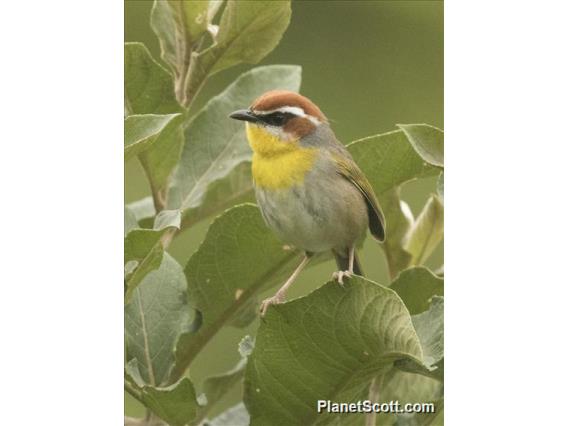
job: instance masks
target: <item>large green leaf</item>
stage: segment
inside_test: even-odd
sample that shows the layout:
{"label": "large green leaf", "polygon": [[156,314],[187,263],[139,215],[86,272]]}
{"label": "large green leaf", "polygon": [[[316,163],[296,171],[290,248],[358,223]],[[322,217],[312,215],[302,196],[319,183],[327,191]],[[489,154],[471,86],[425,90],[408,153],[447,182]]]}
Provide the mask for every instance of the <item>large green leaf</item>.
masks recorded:
{"label": "large green leaf", "polygon": [[444,280],[436,275],[426,268],[422,267],[415,267],[403,270],[390,287],[392,290],[396,291],[403,301],[411,314],[418,314],[429,309],[431,300],[433,296],[444,296]]}
{"label": "large green leaf", "polygon": [[193,312],[187,302],[186,281],[181,267],[169,254],[164,253],[160,267],[146,275],[140,284],[135,290],[132,301],[125,306],[126,357],[128,361],[136,358],[142,380],[152,386],[162,386],[167,384],[174,362],[174,347],[180,335],[191,331],[191,327]]}
{"label": "large green leaf", "polygon": [[163,115],[145,114],[143,115],[131,115],[126,118],[124,124],[124,159],[126,161],[143,151],[148,149],[156,141],[158,136],[176,117],[180,117],[180,114],[169,114]]}
{"label": "large green leaf", "polygon": [[409,142],[403,131],[399,130],[354,141],[347,146],[359,166],[369,180],[378,196],[380,201],[382,193],[413,179],[436,175],[440,170],[425,163]]}
{"label": "large green leaf", "polygon": [[412,265],[422,265],[424,261],[428,259],[431,254],[443,238],[444,224],[444,210],[443,205],[437,195],[432,195],[428,200],[422,211],[409,230],[403,243],[404,249],[412,255]]}
{"label": "large green leaf", "polygon": [[[301,67],[295,66],[275,65],[255,68],[243,74],[221,94],[211,99],[203,109],[198,113],[185,130],[185,142],[180,162],[174,173],[168,197],[169,208],[194,209],[201,207],[211,184],[228,176],[235,167],[251,159],[252,153],[246,139],[244,127],[241,122],[228,118],[229,114],[237,109],[246,107],[258,96],[270,89],[284,89],[298,91],[301,79]],[[248,179],[241,179],[242,188],[230,188],[236,193],[243,193],[249,190],[251,183]],[[215,197],[215,202],[220,201]]]}
{"label": "large green leaf", "polygon": [[412,258],[404,246],[405,237],[413,222],[412,214],[406,203],[400,201],[400,187],[410,180],[432,176],[439,173],[439,169],[424,161],[414,148],[405,134],[401,129],[383,134],[369,137],[352,142],[347,146],[356,161],[371,183],[378,197],[384,212],[386,220],[386,239],[382,247],[386,256],[391,280],[402,270],[410,265]]}
{"label": "large green leaf", "polygon": [[182,336],[177,349],[176,356],[178,364],[176,373],[181,375],[197,354],[222,327],[233,323],[252,303],[256,303],[259,293],[274,284],[293,269],[300,261],[300,257],[296,251],[286,250],[282,244],[266,226],[257,207],[248,203],[234,207],[215,220],[209,229],[204,241],[185,266],[189,297],[194,308],[201,313],[201,326],[196,333]]}
{"label": "large green leaf", "polygon": [[173,84],[170,74],[154,60],[146,47],[141,43],[126,43],[124,49],[125,56],[124,85],[125,107],[127,115],[136,114],[167,114],[179,112],[181,109],[175,98]]}
{"label": "large green leaf", "polygon": [[219,30],[213,45],[200,52],[194,52],[191,56],[188,76],[185,87],[185,98],[191,101],[195,96],[208,77],[220,71],[240,63],[256,63],[273,50],[280,40],[290,21],[291,12],[290,1],[228,1],[220,20]]}
{"label": "large green leaf", "polygon": [[398,127],[401,128],[416,151],[421,156],[423,160],[434,166],[443,167],[444,165],[444,136],[443,131],[433,126],[425,124],[399,124]]}
{"label": "large green leaf", "polygon": [[125,366],[125,375],[126,389],[130,392],[155,414],[172,426],[183,426],[191,422],[195,419],[198,407],[196,399],[195,390],[190,380],[186,377],[171,385],[162,387],[149,385],[145,383],[140,374],[137,360],[133,359]]}
{"label": "large green leaf", "polygon": [[391,370],[394,360],[411,359],[418,363],[422,358],[422,351],[408,311],[396,293],[391,290],[360,277],[353,277],[343,287],[332,281],[307,296],[284,304],[270,307],[265,318],[258,331],[255,348],[248,362],[245,381],[245,403],[251,416],[251,425],[295,425],[328,424],[337,420],[337,414],[317,413],[317,400],[326,400],[346,402],[355,401],[361,397],[361,392],[366,392],[373,377]]}

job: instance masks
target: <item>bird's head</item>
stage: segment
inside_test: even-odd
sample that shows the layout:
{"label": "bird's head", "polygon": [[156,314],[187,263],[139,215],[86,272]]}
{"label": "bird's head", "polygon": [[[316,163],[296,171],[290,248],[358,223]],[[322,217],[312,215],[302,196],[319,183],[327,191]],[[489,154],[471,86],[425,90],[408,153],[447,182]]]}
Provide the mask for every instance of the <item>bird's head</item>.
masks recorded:
{"label": "bird's head", "polygon": [[274,90],[265,93],[255,100],[249,108],[233,112],[229,117],[247,122],[247,136],[253,150],[260,153],[269,154],[292,150],[301,139],[312,134],[322,124],[327,124],[327,119],[318,107],[309,99],[299,94],[290,91]]}

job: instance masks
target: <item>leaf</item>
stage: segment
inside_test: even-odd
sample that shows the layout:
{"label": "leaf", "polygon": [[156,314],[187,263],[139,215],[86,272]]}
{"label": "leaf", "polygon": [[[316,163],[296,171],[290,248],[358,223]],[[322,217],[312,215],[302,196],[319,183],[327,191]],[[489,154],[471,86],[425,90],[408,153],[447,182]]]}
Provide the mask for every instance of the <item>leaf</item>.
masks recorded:
{"label": "leaf", "polygon": [[196,207],[184,210],[184,219],[182,225],[182,229],[189,227],[205,218],[216,215],[237,204],[247,202],[255,201],[252,184],[251,165],[249,161],[241,163],[237,166],[225,177],[210,184],[200,205]]}
{"label": "leaf", "polygon": [[125,262],[133,260],[141,261],[152,249],[154,246],[160,239],[162,232],[148,229],[132,229],[127,235],[124,242],[124,258]]}
{"label": "leaf", "polygon": [[439,176],[437,183],[437,191],[441,199],[441,200],[443,204],[444,198],[444,172],[442,172]]}
{"label": "leaf", "polygon": [[155,115],[156,114],[146,114],[142,115],[131,115],[126,118],[124,124],[124,157],[125,161],[146,150],[156,141],[158,136],[176,117],[180,117],[180,114]]}
{"label": "leaf", "polygon": [[403,244],[405,249],[412,255],[412,265],[419,265],[426,261],[433,251],[443,238],[444,222],[444,212],[443,205],[437,195],[432,195],[428,200],[422,211],[408,232],[405,240]]}
{"label": "leaf", "polygon": [[405,134],[417,153],[421,156],[423,160],[434,166],[440,167],[444,167],[444,136],[443,131],[433,126],[425,124],[399,124],[397,125]]}
{"label": "leaf", "polygon": [[420,340],[423,351],[424,364],[428,367],[432,367],[438,365],[443,362],[444,352],[444,343],[443,339],[444,331],[444,298],[439,296],[434,296],[429,310],[412,317],[412,321]]}
{"label": "leaf", "polygon": [[348,149],[374,188],[386,218],[386,240],[382,247],[386,255],[391,280],[402,270],[409,266],[412,258],[403,245],[405,236],[413,222],[412,214],[406,204],[400,200],[400,186],[411,180],[436,175],[440,170],[423,161],[417,153],[402,130],[398,130],[361,139],[347,145]]}
{"label": "leaf", "polygon": [[154,226],[154,230],[158,230],[158,231],[173,227],[180,229],[181,223],[181,212],[178,210],[163,210],[156,216]]}
{"label": "leaf", "polygon": [[382,246],[385,253],[391,280],[395,278],[399,271],[406,269],[410,264],[412,260],[412,256],[403,246],[406,234],[414,222],[413,216],[409,206],[405,202],[400,199],[400,187],[396,187],[383,193],[381,202],[387,225],[387,237]]}
{"label": "leaf", "polygon": [[290,1],[229,1],[226,5],[220,20],[219,31],[213,45],[200,52],[192,52],[188,75],[185,86],[185,98],[192,101],[207,78],[216,73],[232,66],[242,63],[257,63],[277,46],[290,21],[291,12]]}
{"label": "leaf", "polygon": [[239,350],[241,358],[235,367],[229,371],[223,374],[209,377],[205,381],[203,385],[203,392],[208,403],[200,409],[196,423],[206,417],[212,407],[221,400],[222,397],[236,384],[243,380],[247,358],[251,353],[253,344],[251,339],[248,335],[239,343]]}
{"label": "leaf", "polygon": [[148,219],[152,218],[156,215],[156,211],[154,206],[152,197],[148,196],[134,202],[129,203],[126,207],[133,213],[135,217],[138,222],[145,221]]}
{"label": "leaf", "polygon": [[[173,174],[171,187],[168,196],[168,208],[195,209],[201,207],[209,187],[212,183],[228,176],[235,167],[251,159],[252,153],[246,139],[244,127],[241,122],[228,118],[229,114],[235,110],[249,105],[257,97],[266,91],[276,88],[297,91],[300,85],[301,75],[301,68],[296,66],[275,65],[255,68],[243,74],[221,94],[211,99],[207,104],[194,118],[185,131],[185,143],[179,165]],[[242,180],[244,191],[233,187],[236,193],[249,191],[251,182]]]}
{"label": "leaf", "polygon": [[151,13],[151,26],[159,40],[162,58],[174,72],[177,98],[182,102],[184,82],[187,76],[192,51],[198,48],[203,35],[206,31],[221,3],[217,1],[189,1],[170,0],[166,1],[155,1]]}
{"label": "leaf", "polygon": [[124,209],[124,235],[126,236],[130,230],[135,229],[133,228],[138,228],[138,224],[134,213],[130,208],[126,207]]}
{"label": "leaf", "polygon": [[174,362],[174,347],[180,335],[191,331],[191,320],[194,314],[187,302],[186,283],[182,268],[168,253],[164,253],[162,262],[159,268],[146,275],[140,284],[134,291],[132,301],[125,306],[125,328],[126,354],[127,362],[136,358],[140,371],[140,375],[143,381],[153,386],[162,386],[167,384]]}
{"label": "leaf", "polygon": [[250,417],[243,403],[239,403],[234,406],[228,409],[210,421],[206,421],[202,426],[248,426],[250,421]]}
{"label": "leaf", "polygon": [[377,424],[411,425],[426,425],[428,421],[432,421],[437,416],[436,412],[439,407],[438,402],[443,394],[443,384],[434,379],[417,374],[405,372],[397,370],[393,370],[390,376],[380,394],[381,401],[398,401],[402,405],[408,403],[434,403],[435,413],[424,413],[419,416],[415,416],[386,414],[379,414]]}
{"label": "leaf", "polygon": [[431,300],[433,296],[444,296],[444,280],[438,277],[425,267],[414,267],[403,271],[389,287],[393,290],[400,296],[411,314],[417,314],[425,311],[429,308]]}
{"label": "leaf", "polygon": [[[161,239],[165,231],[173,227],[179,229],[181,219],[181,215],[179,211],[171,211],[162,211],[156,218],[156,226],[153,230],[147,229],[131,229],[125,237],[124,244],[124,262],[129,265],[126,286],[125,303],[129,302],[136,288],[147,274],[160,266],[164,253]],[[132,270],[132,262],[136,262],[136,269]]]}
{"label": "leaf", "polygon": [[147,274],[158,268],[162,261],[164,251],[159,239],[152,245],[148,245],[149,249],[141,260],[126,260],[125,265],[125,277],[126,281],[125,286],[125,291],[124,302],[126,303],[130,302],[135,290]]}
{"label": "leaf", "polygon": [[183,57],[180,57],[180,52],[187,50],[191,54],[191,47],[206,30],[209,22],[207,13],[209,5],[207,1],[187,1],[169,0],[167,1],[155,1],[151,13],[151,27],[156,34],[160,42],[162,57],[174,70],[179,71],[179,67],[183,64]]}
{"label": "leaf", "polygon": [[433,296],[430,308],[425,312],[412,316],[412,322],[419,338],[423,353],[423,363],[418,363],[413,360],[408,359],[397,361],[396,366],[403,371],[412,372],[431,377],[443,382],[444,368],[444,315],[443,311],[444,307],[444,299],[440,296]]}
{"label": "leaf", "polygon": [[420,344],[407,310],[398,296],[391,290],[360,277],[353,277],[342,287],[335,282],[330,282],[307,296],[281,305],[271,306],[259,328],[254,351],[249,358],[245,379],[245,403],[251,416],[251,425],[299,424],[303,425],[326,424],[337,420],[338,414],[317,414],[317,400],[326,400],[348,402],[360,399],[362,392],[366,392],[372,378],[390,370],[395,360],[412,359],[419,363],[422,357]]}
{"label": "leaf", "polygon": [[[251,171],[249,162],[244,162],[237,166],[224,178],[213,182],[209,186],[201,205],[195,208],[187,209],[184,213],[181,229],[187,229],[205,218],[216,215],[237,204],[247,202],[254,202]],[[147,197],[128,204],[127,208],[133,213],[137,220],[144,223],[153,218],[156,212],[153,202],[152,197]]]}
{"label": "leaf", "polygon": [[443,264],[433,272],[435,273],[435,274],[442,277],[444,276],[444,265]]}
{"label": "leaf", "polygon": [[292,271],[301,258],[296,251],[285,250],[282,244],[266,226],[257,207],[249,203],[229,209],[212,223],[202,244],[189,260],[185,268],[188,286],[188,293],[193,307],[202,314],[202,325],[196,333],[182,336],[177,348],[176,355],[178,362],[176,373],[181,375],[197,354],[222,327],[232,323],[249,305],[252,299],[256,302],[258,295]]}
{"label": "leaf", "polygon": [[164,209],[166,202],[167,189],[171,172],[177,164],[179,160],[183,143],[182,118],[181,116],[168,125],[155,139],[150,149],[144,151],[139,154],[139,159],[148,178],[152,192],[154,204],[158,210]]}
{"label": "leaf", "polygon": [[168,1],[154,0],[153,6],[151,11],[150,20],[150,25],[157,37],[159,41],[161,53],[161,57],[171,68],[177,79],[179,72],[177,67],[178,55],[182,60],[181,49],[176,48],[176,39],[180,37],[175,18],[173,9]]}
{"label": "leaf", "polygon": [[357,140],[346,146],[372,185],[381,202],[381,194],[413,179],[436,175],[440,170],[425,163],[416,152],[402,131],[398,130]]}
{"label": "leaf", "polygon": [[183,426],[193,421],[196,415],[198,406],[197,405],[195,391],[193,385],[190,380],[186,377],[171,385],[162,387],[153,386],[146,384],[142,379],[138,367],[138,363],[136,359],[132,359],[125,367],[125,373],[127,385],[127,389],[137,394],[137,398],[139,399],[158,416],[172,426]]}
{"label": "leaf", "polygon": [[124,86],[125,102],[125,107],[128,115],[137,114],[168,114],[180,112],[181,109],[174,96],[173,83],[171,77],[168,72],[155,61],[146,47],[141,43],[125,43],[124,54],[125,52],[125,68],[124,72],[125,80]]}

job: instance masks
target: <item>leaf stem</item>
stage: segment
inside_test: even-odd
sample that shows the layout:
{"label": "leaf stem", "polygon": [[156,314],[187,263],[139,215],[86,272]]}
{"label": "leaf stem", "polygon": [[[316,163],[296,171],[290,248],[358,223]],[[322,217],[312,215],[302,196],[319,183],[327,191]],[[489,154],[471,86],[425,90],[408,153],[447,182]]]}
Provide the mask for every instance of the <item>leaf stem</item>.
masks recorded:
{"label": "leaf stem", "polygon": [[[382,387],[384,375],[380,375],[373,378],[370,385],[369,390],[369,396],[368,398],[372,403],[379,402],[380,395],[380,391]],[[376,422],[377,412],[373,411],[367,415],[365,422],[365,426],[375,426]]]}
{"label": "leaf stem", "polygon": [[144,403],[141,392],[139,391],[125,378],[124,383],[124,387],[127,392],[136,399],[143,404],[145,404]]}

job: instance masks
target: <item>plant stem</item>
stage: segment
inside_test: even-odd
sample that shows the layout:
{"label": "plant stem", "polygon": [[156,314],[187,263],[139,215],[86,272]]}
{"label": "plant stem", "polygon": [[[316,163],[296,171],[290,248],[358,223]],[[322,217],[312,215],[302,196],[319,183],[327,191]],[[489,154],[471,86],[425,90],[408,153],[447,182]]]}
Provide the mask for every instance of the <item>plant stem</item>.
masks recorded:
{"label": "plant stem", "polygon": [[141,393],[136,389],[134,387],[129,381],[125,379],[124,383],[124,387],[127,392],[136,399],[143,404],[144,404],[144,402]]}
{"label": "plant stem", "polygon": [[[380,391],[382,386],[384,376],[380,375],[373,378],[370,385],[369,390],[369,396],[368,398],[372,403],[379,402],[380,395]],[[376,421],[377,413],[373,411],[366,416],[365,426],[376,426]]]}

